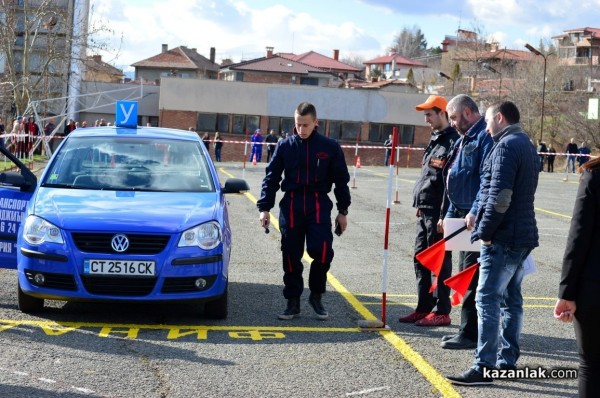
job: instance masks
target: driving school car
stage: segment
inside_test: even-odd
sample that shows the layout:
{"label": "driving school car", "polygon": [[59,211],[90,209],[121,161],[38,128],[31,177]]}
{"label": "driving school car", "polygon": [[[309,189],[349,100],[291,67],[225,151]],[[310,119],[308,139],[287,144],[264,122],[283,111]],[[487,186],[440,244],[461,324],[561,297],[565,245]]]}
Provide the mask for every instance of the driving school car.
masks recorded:
{"label": "driving school car", "polygon": [[[0,266],[18,269],[18,308],[27,313],[42,311],[45,299],[75,301],[177,301],[192,300],[204,303],[204,316],[224,319],[227,314],[228,277],[232,240],[225,194],[240,193],[250,188],[244,180],[228,179],[222,188],[208,152],[196,133],[165,128],[137,127],[136,103],[117,103],[117,127],[80,128],[69,134],[50,160],[38,183],[35,176],[3,146],[0,150],[17,169],[0,173]],[[133,121],[133,125],[119,122],[119,118]]]}

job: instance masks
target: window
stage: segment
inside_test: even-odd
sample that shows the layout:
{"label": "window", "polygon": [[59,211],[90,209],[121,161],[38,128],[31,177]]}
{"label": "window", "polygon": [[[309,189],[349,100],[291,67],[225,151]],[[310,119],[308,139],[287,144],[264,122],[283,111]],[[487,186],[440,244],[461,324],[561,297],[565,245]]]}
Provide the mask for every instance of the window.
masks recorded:
{"label": "window", "polygon": [[351,140],[355,141],[358,139],[356,138],[360,136],[361,127],[361,123],[355,122],[346,122],[342,123],[342,131],[341,138],[344,140]]}
{"label": "window", "polygon": [[217,117],[217,131],[224,132],[229,132],[229,129],[230,115],[226,114],[218,114]]}
{"label": "window", "polygon": [[269,132],[271,130],[275,131],[275,132],[278,136],[280,132],[279,123],[280,125],[280,119],[276,117],[269,117],[268,124],[268,128]]}
{"label": "window", "polygon": [[342,122],[340,121],[330,121],[329,124],[329,137],[333,139],[338,140],[341,138],[341,130]]}
{"label": "window", "polygon": [[300,82],[301,85],[305,85],[318,86],[318,82],[319,82],[318,78],[312,77],[301,77]]}
{"label": "window", "polygon": [[199,131],[207,131],[211,132],[216,131],[217,121],[217,115],[212,113],[198,113],[197,127]]}
{"label": "window", "polygon": [[243,81],[244,76],[243,72],[235,72],[235,81]]}
{"label": "window", "polygon": [[414,126],[410,125],[401,126],[400,140],[400,144],[404,144],[411,145],[414,143]]}
{"label": "window", "polygon": [[256,129],[260,128],[260,116],[246,116],[246,127],[248,131],[248,134],[253,134]]}
{"label": "window", "polygon": [[281,118],[281,130],[286,133],[293,134],[295,122],[293,118]]}
{"label": "window", "polygon": [[244,134],[245,132],[244,128],[245,118],[243,115],[233,115],[233,130],[232,132],[236,134]]}

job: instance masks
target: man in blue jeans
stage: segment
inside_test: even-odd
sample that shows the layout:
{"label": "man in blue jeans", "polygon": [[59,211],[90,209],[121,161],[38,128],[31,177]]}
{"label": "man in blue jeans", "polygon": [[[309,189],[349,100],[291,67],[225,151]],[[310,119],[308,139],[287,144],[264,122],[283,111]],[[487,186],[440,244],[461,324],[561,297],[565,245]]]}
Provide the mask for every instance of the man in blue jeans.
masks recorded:
{"label": "man in blue jeans", "polygon": [[574,138],[571,138],[570,142],[566,147],[565,152],[569,154],[567,156],[566,171],[564,172],[568,173],[569,171],[569,164],[571,164],[571,172],[575,174],[575,161],[579,152],[579,150]]}
{"label": "man in blue jeans", "polygon": [[[478,339],[473,366],[461,375],[447,377],[453,384],[468,385],[485,385],[494,381],[489,371],[496,369],[516,369],[516,363],[520,355],[519,342],[523,318],[523,301],[521,293],[521,284],[523,277],[523,262],[532,250],[538,246],[538,234],[534,210],[534,197],[537,186],[539,161],[537,151],[519,124],[520,115],[516,105],[508,100],[491,105],[486,113],[487,130],[493,138],[494,144],[482,170],[483,176],[478,196],[479,202],[472,235],[473,242],[478,239],[482,241],[478,285],[476,295],[476,305],[478,316]],[[499,336],[503,340],[499,351]],[[505,318],[501,325],[501,312]]]}

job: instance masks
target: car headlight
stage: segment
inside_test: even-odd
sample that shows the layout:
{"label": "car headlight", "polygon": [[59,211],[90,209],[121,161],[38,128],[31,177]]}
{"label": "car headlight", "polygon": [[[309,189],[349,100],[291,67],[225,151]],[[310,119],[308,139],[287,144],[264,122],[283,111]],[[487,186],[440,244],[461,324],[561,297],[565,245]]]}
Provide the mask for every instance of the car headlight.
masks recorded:
{"label": "car headlight", "polygon": [[184,231],[178,244],[178,247],[184,247],[197,246],[203,249],[208,250],[215,248],[221,243],[221,228],[217,222],[211,221]]}
{"label": "car headlight", "polygon": [[51,223],[41,218],[34,215],[30,215],[26,219],[23,230],[23,237],[28,244],[37,245],[47,242],[51,242],[61,244],[65,243],[64,242],[60,229]]}

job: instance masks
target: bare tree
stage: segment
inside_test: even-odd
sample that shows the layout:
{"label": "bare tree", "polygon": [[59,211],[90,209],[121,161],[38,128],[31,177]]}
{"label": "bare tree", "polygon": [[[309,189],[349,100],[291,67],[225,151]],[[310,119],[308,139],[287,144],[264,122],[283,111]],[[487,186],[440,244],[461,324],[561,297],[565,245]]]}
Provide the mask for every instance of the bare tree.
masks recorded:
{"label": "bare tree", "polygon": [[[87,21],[75,20],[72,0],[27,0],[20,2],[5,0],[0,0],[0,78],[2,102],[0,102],[1,112],[16,115],[25,111],[30,101],[43,99],[64,97],[67,93],[67,85],[69,74],[69,66],[73,59],[72,47],[77,43],[83,43],[93,51],[107,50],[107,43],[92,39],[95,34],[111,32],[102,21],[98,21],[79,36],[73,35],[73,24],[87,24]],[[58,108],[41,111],[58,112]]]}
{"label": "bare tree", "polygon": [[427,42],[424,35],[419,27],[415,25],[411,28],[403,27],[400,33],[395,36],[392,48],[396,50],[397,53],[409,58],[413,58],[426,55],[427,49]]}

